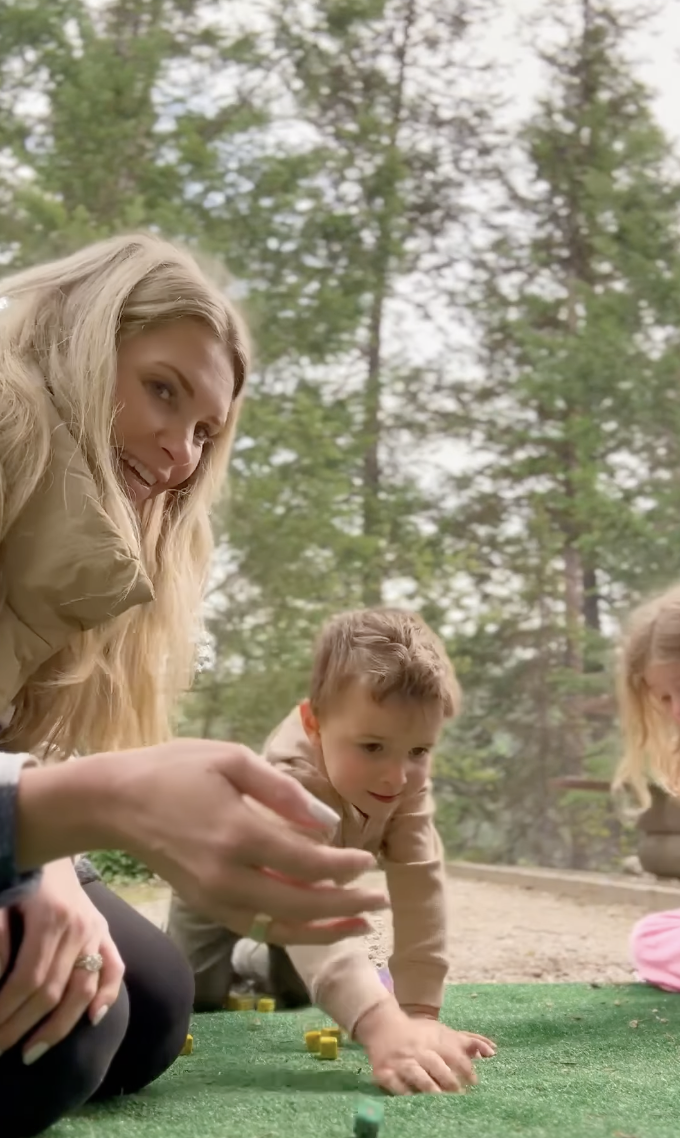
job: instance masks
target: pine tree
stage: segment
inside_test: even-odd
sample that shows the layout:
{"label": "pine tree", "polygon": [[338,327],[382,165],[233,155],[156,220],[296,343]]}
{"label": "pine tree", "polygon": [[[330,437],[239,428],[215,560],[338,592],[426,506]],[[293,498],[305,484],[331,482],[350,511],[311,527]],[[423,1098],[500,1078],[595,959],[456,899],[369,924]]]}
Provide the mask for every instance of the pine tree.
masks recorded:
{"label": "pine tree", "polygon": [[[262,115],[239,81],[244,65],[252,60],[253,36],[220,30],[218,5],[205,5],[193,0],[108,0],[104,4],[85,0],[7,0],[0,13],[0,137],[3,161],[0,170],[0,251],[17,265],[67,253],[85,243],[118,232],[149,226],[173,237],[195,239],[201,236],[189,204],[192,169],[187,156],[199,148],[207,130],[222,137],[246,132]],[[200,109],[219,69],[234,80],[227,92],[217,90],[208,110]]]}
{"label": "pine tree", "polygon": [[[587,805],[570,804],[558,817],[548,790],[549,777],[593,767],[607,774],[614,757],[613,725],[588,711],[613,684],[608,665],[612,628],[634,590],[674,574],[680,562],[668,539],[674,528],[668,512],[668,484],[676,485],[677,391],[670,360],[678,341],[678,185],[671,175],[671,148],[653,118],[650,93],[633,77],[625,57],[626,27],[611,4],[584,0],[563,46],[547,56],[550,89],[521,139],[527,164],[520,180],[507,176],[512,219],[480,273],[481,378],[467,388],[455,387],[455,423],[464,425],[484,459],[476,471],[456,480],[457,503],[450,524],[452,549],[469,549],[469,582],[477,593],[480,612],[475,622],[473,683],[480,685],[466,733],[477,741],[497,775],[501,856],[561,857],[582,865],[593,852],[583,821]],[[606,844],[607,830],[596,810],[591,819]],[[551,833],[561,825],[561,852]]]}
{"label": "pine tree", "polygon": [[[482,6],[461,0],[443,7],[430,0],[317,0],[275,6],[270,46],[271,80],[278,94],[273,113],[289,125],[253,152],[249,182],[254,202],[234,240],[243,251],[242,275],[248,279],[248,306],[256,321],[260,370],[247,402],[224,527],[224,559],[234,568],[213,633],[240,643],[241,613],[233,595],[249,597],[260,633],[247,641],[226,681],[224,700],[235,713],[252,681],[269,689],[269,705],[260,716],[248,699],[249,723],[271,722],[304,690],[313,634],[328,611],[358,604],[372,605],[395,599],[421,605],[438,555],[438,536],[429,523],[436,491],[421,480],[422,452],[412,434],[410,390],[430,382],[425,358],[443,296],[453,247],[462,251],[472,216],[470,189],[476,172],[482,173],[490,129],[488,89],[483,106],[468,41]],[[232,234],[222,217],[233,205],[206,194],[201,224],[224,252],[233,251]],[[257,249],[253,234],[264,226],[268,245]]]}

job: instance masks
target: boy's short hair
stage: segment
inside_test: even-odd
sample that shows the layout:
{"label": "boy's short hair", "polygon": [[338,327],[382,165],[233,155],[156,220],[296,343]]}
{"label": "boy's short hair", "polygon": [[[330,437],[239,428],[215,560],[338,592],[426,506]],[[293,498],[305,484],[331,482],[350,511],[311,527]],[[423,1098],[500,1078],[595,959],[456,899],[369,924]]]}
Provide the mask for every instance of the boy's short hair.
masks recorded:
{"label": "boy's short hair", "polygon": [[417,614],[397,609],[377,608],[344,612],[330,619],[323,627],[316,645],[310,690],[310,704],[315,715],[322,714],[351,683],[358,682],[365,686],[375,701],[380,703],[392,696],[440,704],[445,718],[452,718],[459,714],[462,696],[452,664],[440,639]]}

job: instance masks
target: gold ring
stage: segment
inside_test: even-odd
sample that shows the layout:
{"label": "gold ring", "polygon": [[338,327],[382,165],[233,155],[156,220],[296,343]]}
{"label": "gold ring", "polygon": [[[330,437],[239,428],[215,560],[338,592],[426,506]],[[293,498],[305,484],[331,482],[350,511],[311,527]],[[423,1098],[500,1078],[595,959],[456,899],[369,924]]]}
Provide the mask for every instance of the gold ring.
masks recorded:
{"label": "gold ring", "polygon": [[102,971],[104,964],[102,955],[98,953],[86,954],[77,958],[73,966],[74,969],[83,970],[92,973],[97,973]]}
{"label": "gold ring", "polygon": [[263,913],[258,913],[254,919],[248,934],[249,938],[258,942],[262,943],[266,942],[269,928],[272,922],[273,918],[267,914]]}

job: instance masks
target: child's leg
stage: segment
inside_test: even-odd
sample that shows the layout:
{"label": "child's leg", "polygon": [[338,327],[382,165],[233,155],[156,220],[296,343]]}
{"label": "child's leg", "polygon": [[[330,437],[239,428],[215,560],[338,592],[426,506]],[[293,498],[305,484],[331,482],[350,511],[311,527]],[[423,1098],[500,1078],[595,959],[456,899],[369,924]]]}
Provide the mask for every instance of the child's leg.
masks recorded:
{"label": "child's leg", "polygon": [[173,891],[167,933],[190,963],[194,975],[195,985],[194,1007],[196,1011],[213,1011],[222,1008],[232,985],[234,974],[232,963],[232,951],[239,938],[237,934],[203,917],[188,906]]}
{"label": "child's leg", "polygon": [[676,878],[680,876],[680,833],[662,832],[642,832],[638,840],[638,854],[642,868],[647,872],[662,878]]}
{"label": "child's leg", "polygon": [[634,967],[641,980],[668,991],[680,991],[680,909],[648,914],[636,924],[631,935],[631,950]]}
{"label": "child's leg", "polygon": [[295,1009],[310,1006],[310,996],[307,989],[284,948],[276,946],[271,946],[269,951],[270,957],[270,972],[272,993],[281,1008]]}
{"label": "child's leg", "polygon": [[220,1009],[234,984],[240,981],[250,981],[258,990],[274,997],[280,1008],[294,1008],[308,1006],[309,994],[284,949],[255,942],[239,935],[199,915],[173,892],[168,927],[168,934],[190,963],[195,978],[195,997],[194,1006],[197,1011],[212,1011]]}
{"label": "child's leg", "polygon": [[234,947],[232,958],[235,974],[241,980],[250,982],[257,989],[275,998],[280,1009],[290,1009],[308,1006],[311,1001],[307,989],[285,950],[278,946],[271,946],[254,941],[249,938],[241,938]]}
{"label": "child's leg", "polygon": [[385,965],[378,970],[378,974],[382,984],[392,993],[394,993],[394,985],[388,965]]}

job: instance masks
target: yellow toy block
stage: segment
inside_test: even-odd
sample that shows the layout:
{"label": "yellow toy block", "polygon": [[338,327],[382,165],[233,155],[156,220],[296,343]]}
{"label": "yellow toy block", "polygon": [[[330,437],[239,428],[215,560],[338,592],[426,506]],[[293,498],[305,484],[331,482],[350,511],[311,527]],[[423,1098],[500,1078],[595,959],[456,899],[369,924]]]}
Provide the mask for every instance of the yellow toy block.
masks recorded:
{"label": "yellow toy block", "polygon": [[263,1013],[270,1013],[275,1011],[276,1005],[275,1000],[267,997],[261,997],[257,1003],[257,1011]]}
{"label": "yellow toy block", "polygon": [[188,1034],[185,1042],[180,1053],[182,1056],[186,1056],[192,1054],[193,1048],[193,1036],[190,1034]]}
{"label": "yellow toy block", "polygon": [[303,1032],[305,1032],[317,1030],[323,1033],[324,1027],[324,1019],[322,1015],[318,1014],[304,1019],[302,1023]]}
{"label": "yellow toy block", "polygon": [[320,1047],[321,1031],[317,1030],[310,1030],[305,1033],[305,1044],[308,1051],[318,1053]]}
{"label": "yellow toy block", "polygon": [[255,1000],[253,996],[245,995],[237,993],[230,993],[225,1002],[224,1007],[230,1011],[250,1011],[254,1009],[255,1005]]}
{"label": "yellow toy block", "polygon": [[319,1043],[319,1058],[333,1060],[338,1058],[338,1042],[336,1038],[322,1034]]}
{"label": "yellow toy block", "polygon": [[324,1036],[333,1038],[337,1040],[339,1047],[342,1043],[343,1039],[343,1030],[338,1026],[334,1026],[325,1028],[321,1029],[321,1034]]}

